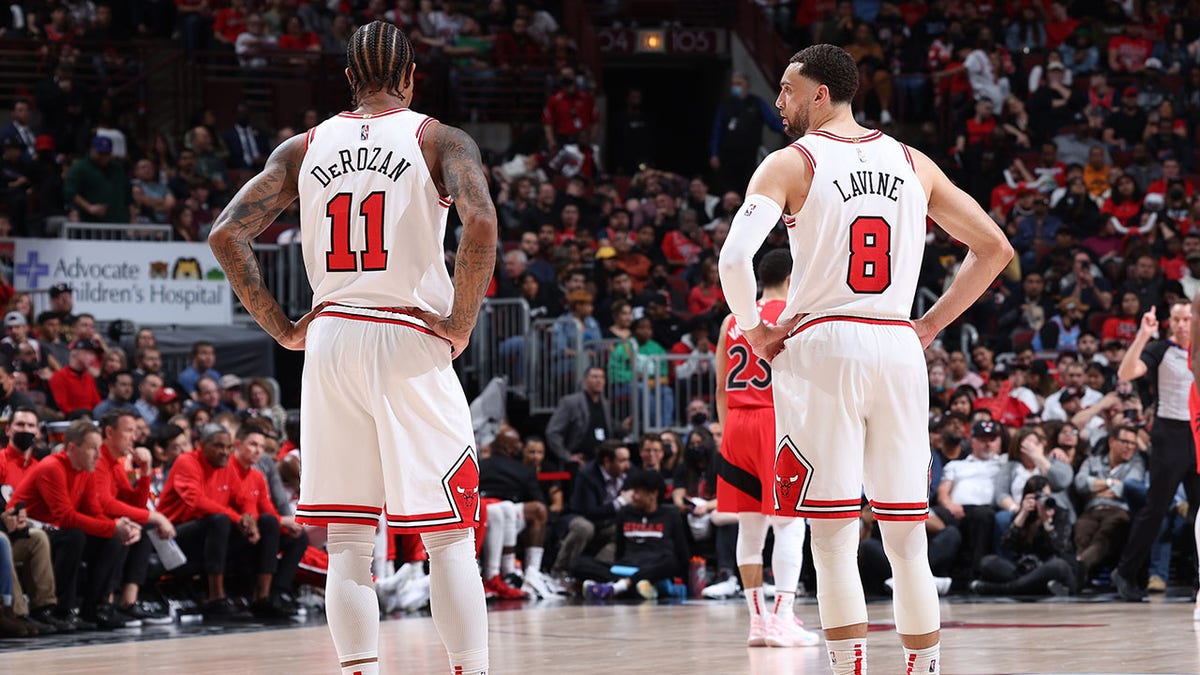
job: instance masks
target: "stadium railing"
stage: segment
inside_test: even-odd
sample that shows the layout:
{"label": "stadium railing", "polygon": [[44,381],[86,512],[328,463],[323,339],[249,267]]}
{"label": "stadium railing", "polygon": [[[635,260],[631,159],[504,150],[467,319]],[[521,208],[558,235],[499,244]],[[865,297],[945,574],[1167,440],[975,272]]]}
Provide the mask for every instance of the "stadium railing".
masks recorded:
{"label": "stadium railing", "polygon": [[528,369],[527,382],[531,415],[552,413],[557,406],[560,399],[579,390],[588,360],[583,353],[582,331],[565,330],[566,322],[574,320],[569,316],[553,319],[539,319],[532,322],[525,351],[528,355],[527,364]]}
{"label": "stadium railing", "polygon": [[526,394],[529,371],[527,363],[529,352],[527,343],[531,332],[531,321],[529,304],[522,298],[489,298],[483,304],[468,349],[468,357],[460,369],[460,377],[474,380],[481,387],[497,375],[506,378],[509,390],[519,394]]}

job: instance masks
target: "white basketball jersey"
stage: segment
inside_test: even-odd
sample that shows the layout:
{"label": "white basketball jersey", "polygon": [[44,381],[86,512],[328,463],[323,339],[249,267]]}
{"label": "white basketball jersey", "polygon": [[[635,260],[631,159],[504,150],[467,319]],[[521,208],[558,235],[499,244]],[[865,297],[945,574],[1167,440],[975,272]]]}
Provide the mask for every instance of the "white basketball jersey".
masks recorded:
{"label": "white basketball jersey", "polygon": [[806,157],[813,169],[812,186],[799,213],[784,216],[794,263],[787,306],[782,315],[787,318],[802,313],[844,313],[852,315],[909,319],[925,246],[927,199],[906,146],[877,130],[852,140],[820,130],[813,130],[791,145]]}
{"label": "white basketball jersey", "polygon": [[453,286],[446,267],[443,242],[450,199],[440,198],[421,151],[422,135],[433,119],[403,107],[373,114],[339,113],[308,132],[298,183],[303,252],[309,280],[314,292],[313,305],[328,301],[360,307],[416,307],[446,315],[453,304]]}

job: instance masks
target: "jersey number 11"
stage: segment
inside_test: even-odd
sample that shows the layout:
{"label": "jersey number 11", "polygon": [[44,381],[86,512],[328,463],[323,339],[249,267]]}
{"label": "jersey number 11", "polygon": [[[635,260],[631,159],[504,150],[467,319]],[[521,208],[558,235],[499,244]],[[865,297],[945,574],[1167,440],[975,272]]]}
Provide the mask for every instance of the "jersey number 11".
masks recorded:
{"label": "jersey number 11", "polygon": [[[383,271],[387,268],[388,252],[384,246],[384,191],[371,192],[361,203],[358,212],[364,223],[365,248],[357,254],[352,248],[351,235],[351,219],[353,196],[349,193],[338,193],[326,204],[326,217],[330,222],[330,249],[326,256],[327,272]],[[361,256],[361,267],[358,261]]]}

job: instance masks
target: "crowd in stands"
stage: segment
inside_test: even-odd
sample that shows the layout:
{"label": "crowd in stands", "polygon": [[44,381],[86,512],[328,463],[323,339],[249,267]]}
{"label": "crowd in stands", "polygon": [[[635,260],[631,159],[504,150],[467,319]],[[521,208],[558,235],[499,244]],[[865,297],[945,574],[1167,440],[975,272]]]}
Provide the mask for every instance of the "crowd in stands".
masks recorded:
{"label": "crowd in stands", "polygon": [[[496,598],[547,597],[581,587],[590,598],[675,596],[697,566],[708,569],[714,597],[736,594],[735,524],[714,500],[721,429],[704,386],[662,403],[681,378],[712,382],[710,359],[725,307],[715,264],[766,127],[778,131],[778,117],[739,74],[714,116],[710,162],[686,176],[656,169],[639,90],[605,92],[623,105],[610,121],[600,119],[592,79],[554,13],[535,3],[475,2],[92,2],[16,2],[4,36],[44,41],[48,75],[12,107],[10,123],[0,129],[1,235],[41,235],[62,221],[170,223],[176,241],[203,241],[220,207],[280,141],[313,127],[334,110],[304,110],[291,127],[265,129],[243,105],[229,127],[217,128],[212,110],[199,111],[185,135],[137,138],[120,124],[129,102],[103,93],[141,67],[100,44],[135,33],[202,53],[227,51],[250,71],[286,52],[336,55],[355,27],[375,18],[400,24],[414,40],[422,73],[415,108],[428,101],[453,122],[471,117],[444,94],[450,82],[532,80],[544,89],[545,109],[537,132],[484,152],[501,226],[501,255],[489,297],[525,299],[532,318],[554,318],[565,370],[574,371],[573,339],[609,341],[609,367],[590,369],[549,418],[514,419],[481,448],[481,493],[490,525],[478,535],[485,587]],[[1183,339],[1178,314],[1200,287],[1200,207],[1192,142],[1200,124],[1200,9],[1195,1],[970,3],[960,0],[776,2],[758,2],[792,47],[823,41],[844,45],[861,66],[856,111],[937,160],[1006,230],[1019,254],[982,299],[927,352],[931,387],[930,557],[943,590],[996,594],[1067,594],[1107,588],[1147,496],[1166,349],[1151,337]],[[211,345],[197,345],[187,370],[165,374],[151,333],[139,334],[132,360],[105,340],[91,316],[73,314],[69,287],[51,291],[52,310],[33,317],[31,301],[9,289],[0,362],[0,417],[9,421],[6,460],[26,471],[52,460],[69,485],[97,452],[108,467],[73,495],[106,522],[75,537],[12,536],[29,607],[0,580],[0,598],[44,630],[149,617],[158,610],[138,603],[150,532],[174,533],[183,545],[226,527],[230,565],[249,583],[243,593],[259,614],[287,614],[300,531],[287,520],[300,457],[272,382],[218,374]],[[1188,496],[1172,487],[1166,518],[1153,532],[1148,588],[1193,584],[1196,565],[1172,567],[1172,558],[1191,560]],[[419,607],[426,584],[419,541],[400,537],[391,554],[399,568],[377,568],[382,609]],[[189,490],[170,492],[179,466],[200,482],[244,485],[251,464],[262,468],[274,513],[246,487],[225,510],[205,511]],[[920,288],[939,296],[961,265],[966,249],[931,223]],[[671,429],[637,437],[607,397],[634,374],[658,394],[649,426]],[[890,575],[877,531],[865,509],[860,559],[867,592],[887,594]],[[106,577],[55,595],[52,583],[67,560],[115,555],[88,574]],[[84,419],[103,421],[98,439],[81,425],[68,426],[63,451],[46,457],[51,441],[37,422]],[[222,565],[207,563],[202,575],[210,613],[229,612]],[[81,62],[109,75],[93,91],[77,87],[71,74]],[[696,357],[693,363],[649,368],[623,355]],[[295,205],[265,234],[268,241],[299,225]],[[4,517],[5,530],[25,531],[25,520],[44,520],[32,512]],[[1,479],[32,507],[34,485]],[[960,345],[959,329],[973,325],[979,341]],[[787,246],[780,226],[766,247]]]}

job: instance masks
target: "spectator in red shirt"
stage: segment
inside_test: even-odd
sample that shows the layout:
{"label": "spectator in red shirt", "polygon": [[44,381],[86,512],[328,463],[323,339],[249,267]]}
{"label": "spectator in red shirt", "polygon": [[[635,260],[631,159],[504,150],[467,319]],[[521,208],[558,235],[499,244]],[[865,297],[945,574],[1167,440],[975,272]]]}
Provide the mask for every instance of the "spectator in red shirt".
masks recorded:
{"label": "spectator in red shirt", "polygon": [[[140,539],[141,527],[127,516],[111,517],[105,514],[94,486],[92,472],[96,470],[102,434],[90,421],[76,420],[65,431],[65,450],[47,457],[29,472],[11,497],[13,502],[25,502],[29,517],[59,528],[49,533],[53,555],[56,584],[60,592],[55,617],[65,620],[79,599],[82,620],[110,630],[127,626],[127,619],[119,615],[105,601],[113,590],[128,547]],[[85,561],[88,567],[87,579],[80,599],[80,571]]]}
{"label": "spectator in red shirt", "polygon": [[528,22],[522,18],[516,18],[512,23],[511,32],[501,32],[496,38],[495,54],[497,62],[501,69],[522,71],[533,65],[540,63],[544,58],[545,54],[541,47],[530,35],[528,31]]}
{"label": "spectator in red shirt", "polygon": [[280,50],[297,51],[310,51],[319,52],[321,48],[320,41],[315,33],[305,30],[303,22],[299,16],[293,15],[287,22],[285,31],[279,38],[279,46]]}
{"label": "spectator in red shirt", "polygon": [[594,99],[591,94],[579,88],[574,70],[570,68],[564,68],[560,71],[559,88],[547,101],[543,111],[542,120],[548,148],[556,148],[566,144],[574,144],[579,142],[579,134],[586,130],[591,138],[595,138],[599,117]]}
{"label": "spectator in red shirt", "polygon": [[92,410],[102,401],[94,379],[90,371],[96,364],[95,345],[87,341],[78,340],[72,344],[67,366],[58,370],[51,378],[49,384],[54,403],[64,414],[80,409]]}
{"label": "spectator in red shirt", "polygon": [[[258,586],[264,574],[268,588],[276,562],[280,533],[279,522],[272,516],[255,514],[247,507],[239,490],[241,482],[228,466],[233,446],[231,433],[220,425],[208,424],[201,428],[201,449],[180,456],[172,467],[159,500],[159,510],[177,526],[176,541],[190,561],[203,561],[203,570],[207,577],[209,597],[200,610],[207,616],[229,616],[235,612],[235,606],[225,593],[224,576],[229,560],[247,552],[255,554],[255,571],[259,576]],[[255,613],[270,616],[272,611],[256,602]]]}
{"label": "spectator in red shirt", "polygon": [[213,29],[214,38],[219,42],[232,48],[239,35],[246,30],[246,0],[231,0],[229,7],[217,11],[214,18]]}
{"label": "spectator in red shirt", "polygon": [[1153,49],[1153,42],[1144,36],[1144,27],[1131,21],[1125,24],[1123,33],[1111,39],[1108,46],[1108,62],[1110,70],[1115,73],[1128,73],[1135,74],[1143,70],[1146,59],[1150,57]]}
{"label": "spectator in red shirt", "polygon": [[295,613],[283,598],[283,594],[290,592],[300,561],[308,547],[309,540],[304,527],[296,522],[293,516],[281,516],[273,504],[265,475],[254,466],[264,453],[271,422],[262,418],[250,419],[238,429],[229,470],[237,477],[242,502],[247,511],[259,518],[260,530],[265,531],[272,519],[276,524],[275,528],[280,530],[279,545],[277,551],[265,551],[274,562],[276,553],[280,554],[273,574],[259,574],[255,591],[255,604],[259,606],[259,615],[289,616]]}
{"label": "spectator in red shirt", "polygon": [[706,314],[719,303],[724,303],[725,299],[721,288],[716,258],[709,257],[702,261],[700,265],[700,279],[698,284],[690,291],[688,304],[690,313],[694,316]]}
{"label": "spectator in red shirt", "polygon": [[669,265],[678,268],[692,265],[698,262],[700,254],[712,246],[710,238],[700,227],[693,212],[689,211],[681,215],[679,229],[670,231],[664,236],[661,248]]}
{"label": "spectator in red shirt", "polygon": [[8,428],[9,443],[0,454],[0,486],[8,486],[14,488],[21,484],[27,472],[39,461],[32,456],[32,449],[39,434],[38,417],[33,408],[21,406],[13,410]]}
{"label": "spectator in red shirt", "polygon": [[[151,498],[151,484],[153,473],[151,452],[145,447],[135,447],[137,414],[130,408],[117,408],[104,414],[100,421],[103,440],[93,478],[95,491],[104,514],[113,517],[126,517],[143,526],[156,528],[158,536],[166,540],[175,536],[175,530],[171,522],[159,512],[147,510],[147,505]],[[138,601],[139,589],[146,581],[152,544],[146,536],[130,547],[123,569],[121,597],[116,610],[124,616],[147,623],[169,623],[171,618]],[[134,475],[130,476],[125,467],[126,458],[131,458]]]}

